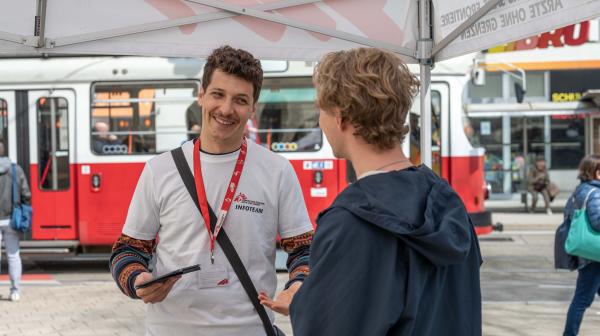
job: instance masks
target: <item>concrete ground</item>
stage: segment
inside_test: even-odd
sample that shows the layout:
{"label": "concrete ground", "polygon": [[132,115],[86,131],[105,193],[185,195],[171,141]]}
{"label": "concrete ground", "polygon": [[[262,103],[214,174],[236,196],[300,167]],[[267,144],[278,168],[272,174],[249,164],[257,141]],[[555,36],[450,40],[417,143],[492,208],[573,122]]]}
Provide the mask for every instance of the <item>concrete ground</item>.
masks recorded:
{"label": "concrete ground", "polygon": [[[553,232],[562,220],[562,215],[530,214],[516,212],[496,212],[492,220],[504,223],[505,232],[481,237],[480,244],[485,261],[482,268],[483,320],[484,335],[560,335],[576,279],[576,273],[556,271],[552,267],[552,254]],[[51,268],[47,269],[38,265],[27,266],[21,302],[14,303],[7,300],[8,292],[6,276],[0,278],[0,335],[20,336],[37,335],[79,336],[94,335],[143,335],[144,304],[128,299],[118,291],[104,265],[93,268],[83,268],[77,265],[72,269]],[[580,335],[600,335],[600,299],[595,304],[586,312]],[[279,316],[276,322],[288,335],[292,335],[289,319]],[[280,272],[278,281],[280,288],[288,276]],[[45,273],[50,275],[34,277],[35,273]]]}

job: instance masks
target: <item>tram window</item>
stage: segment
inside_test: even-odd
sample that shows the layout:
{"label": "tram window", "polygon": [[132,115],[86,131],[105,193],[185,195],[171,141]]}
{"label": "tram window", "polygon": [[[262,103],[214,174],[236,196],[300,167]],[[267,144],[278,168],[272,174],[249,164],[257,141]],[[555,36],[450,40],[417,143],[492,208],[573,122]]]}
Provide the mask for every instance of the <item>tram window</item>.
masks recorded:
{"label": "tram window", "polygon": [[[441,130],[441,95],[439,91],[431,91],[432,130],[431,128],[432,142],[432,170],[439,175],[441,174],[441,149],[442,145]],[[420,140],[420,130],[421,126],[420,109],[420,97],[416,96],[413,101],[407,120],[410,129],[408,138],[410,145],[410,159],[412,163],[416,165],[421,163]]]}
{"label": "tram window", "polygon": [[474,85],[470,80],[468,86],[469,97],[475,102],[486,102],[495,98],[502,98],[503,96],[502,73],[496,72],[486,72],[485,85],[481,86]]}
{"label": "tram window", "polygon": [[167,151],[178,146],[184,141],[188,139],[186,123],[186,110],[197,98],[199,81],[170,81],[163,82],[95,83],[92,88],[91,125],[91,149],[94,154],[101,155],[118,155],[153,154]]}
{"label": "tram window", "polygon": [[8,155],[8,147],[9,149],[8,142],[8,109],[6,100],[2,99],[0,99],[0,142],[4,143],[5,151],[5,155],[9,156]]}
{"label": "tram window", "polygon": [[302,77],[300,78],[268,78],[264,79],[263,85],[257,107],[255,118],[249,121],[247,136],[256,142],[276,152],[311,152],[320,150],[322,146],[323,136],[318,124],[319,115],[315,105],[316,93],[310,77]]}
{"label": "tram window", "polygon": [[69,189],[70,183],[69,149],[68,114],[68,103],[66,99],[62,97],[40,97],[36,103],[37,111],[38,139],[38,178],[40,189],[45,190],[62,190]]}
{"label": "tram window", "polygon": [[551,117],[550,127],[551,127],[551,152],[550,169],[577,169],[580,161],[585,155],[585,120],[583,115],[556,115]]}

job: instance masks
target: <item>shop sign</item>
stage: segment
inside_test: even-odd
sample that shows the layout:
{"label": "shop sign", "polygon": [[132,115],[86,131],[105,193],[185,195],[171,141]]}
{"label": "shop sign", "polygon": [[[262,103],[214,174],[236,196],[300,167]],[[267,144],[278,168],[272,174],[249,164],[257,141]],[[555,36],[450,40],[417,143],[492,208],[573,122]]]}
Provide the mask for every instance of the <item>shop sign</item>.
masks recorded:
{"label": "shop sign", "polygon": [[555,47],[572,46],[579,46],[589,41],[590,21],[585,21],[577,24],[571,25],[538,35],[534,36],[514,42],[488,49],[487,53],[495,53],[517,51],[536,49],[545,49],[551,46]]}

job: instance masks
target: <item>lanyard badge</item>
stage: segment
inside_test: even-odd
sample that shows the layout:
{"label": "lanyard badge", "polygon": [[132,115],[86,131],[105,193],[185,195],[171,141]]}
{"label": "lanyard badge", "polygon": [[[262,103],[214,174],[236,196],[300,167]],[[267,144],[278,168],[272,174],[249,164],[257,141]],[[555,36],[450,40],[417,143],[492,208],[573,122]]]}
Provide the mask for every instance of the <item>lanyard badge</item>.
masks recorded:
{"label": "lanyard badge", "polygon": [[247,142],[245,138],[243,139],[239,154],[229,183],[217,218],[217,222],[213,231],[211,230],[209,208],[205,189],[202,174],[200,156],[200,139],[198,138],[194,145],[193,161],[195,182],[197,195],[203,217],[210,241],[211,263],[214,264],[214,249],[216,239],[223,225],[237,189],[244,165],[247,151]]}

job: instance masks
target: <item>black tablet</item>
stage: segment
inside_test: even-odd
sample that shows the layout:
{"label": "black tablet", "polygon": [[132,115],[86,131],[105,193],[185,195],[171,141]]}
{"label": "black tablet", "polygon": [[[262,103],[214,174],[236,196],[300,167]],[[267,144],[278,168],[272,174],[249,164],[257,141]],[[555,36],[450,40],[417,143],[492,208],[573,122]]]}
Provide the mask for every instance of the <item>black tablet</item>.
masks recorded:
{"label": "black tablet", "polygon": [[163,275],[155,278],[149,281],[136,286],[136,289],[143,288],[145,288],[153,284],[158,283],[163,283],[168,279],[171,277],[177,276],[196,271],[199,271],[201,268],[199,264],[179,269]]}

